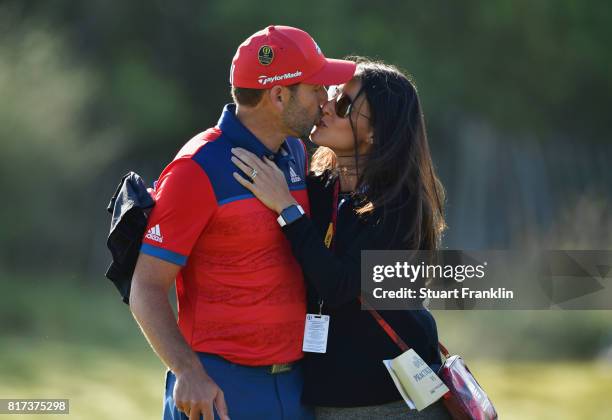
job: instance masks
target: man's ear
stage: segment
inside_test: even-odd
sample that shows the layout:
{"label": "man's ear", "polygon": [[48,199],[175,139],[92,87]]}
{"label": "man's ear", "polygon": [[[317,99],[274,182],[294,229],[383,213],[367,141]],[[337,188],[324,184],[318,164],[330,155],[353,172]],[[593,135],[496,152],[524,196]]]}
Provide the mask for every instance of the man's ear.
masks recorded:
{"label": "man's ear", "polygon": [[286,99],[283,95],[284,94],[282,86],[277,85],[268,90],[267,94],[272,105],[274,107],[280,111],[282,111],[285,105]]}

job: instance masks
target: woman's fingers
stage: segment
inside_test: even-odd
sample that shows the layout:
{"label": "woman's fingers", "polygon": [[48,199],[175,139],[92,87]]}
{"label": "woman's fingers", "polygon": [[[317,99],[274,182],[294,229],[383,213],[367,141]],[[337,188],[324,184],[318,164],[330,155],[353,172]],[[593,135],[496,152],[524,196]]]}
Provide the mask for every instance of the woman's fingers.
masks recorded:
{"label": "woman's fingers", "polygon": [[243,160],[236,156],[232,156],[231,160],[238,168],[242,170],[244,174],[250,177],[254,169],[258,175],[255,176],[258,176],[262,174],[269,174],[274,169],[267,165],[262,162],[255,164],[252,159],[248,158],[248,162],[243,161]]}
{"label": "woman's fingers", "polygon": [[259,171],[263,166],[261,160],[254,154],[244,149],[240,148],[232,148],[231,150],[233,154],[239,158],[243,162],[249,166]]}
{"label": "woman's fingers", "polygon": [[250,177],[253,172],[253,167],[250,166],[246,164],[242,161],[236,157],[232,156],[231,160],[244,174]]}
{"label": "woman's fingers", "polygon": [[286,184],[285,176],[282,170],[277,166],[275,162],[267,157],[265,157],[262,159],[267,167],[266,171],[268,171],[269,175],[278,183],[285,182]]}
{"label": "woman's fingers", "polygon": [[233,177],[243,186],[249,190],[249,191],[254,192],[254,185],[250,182],[245,179],[239,174],[237,172],[233,172]]}
{"label": "woman's fingers", "polygon": [[[231,157],[232,162],[246,175],[250,178],[254,168],[255,169],[260,180],[264,178],[268,179],[270,177],[274,180],[274,171],[280,171],[274,162],[270,161],[267,157],[262,160],[260,160],[253,154],[249,152],[245,152],[251,155],[247,157],[242,152],[238,151],[239,152],[233,152],[237,155]],[[253,178],[254,184],[256,182]],[[232,149],[233,151],[238,149]]]}

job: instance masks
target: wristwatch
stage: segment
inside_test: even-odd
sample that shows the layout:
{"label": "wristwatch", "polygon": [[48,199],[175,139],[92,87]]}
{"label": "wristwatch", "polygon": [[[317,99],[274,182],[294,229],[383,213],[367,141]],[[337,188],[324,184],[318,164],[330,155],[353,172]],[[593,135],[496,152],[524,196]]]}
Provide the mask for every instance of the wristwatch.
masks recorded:
{"label": "wristwatch", "polygon": [[298,219],[305,214],[303,208],[299,205],[294,204],[286,208],[282,211],[277,219],[278,222],[281,227],[290,224]]}

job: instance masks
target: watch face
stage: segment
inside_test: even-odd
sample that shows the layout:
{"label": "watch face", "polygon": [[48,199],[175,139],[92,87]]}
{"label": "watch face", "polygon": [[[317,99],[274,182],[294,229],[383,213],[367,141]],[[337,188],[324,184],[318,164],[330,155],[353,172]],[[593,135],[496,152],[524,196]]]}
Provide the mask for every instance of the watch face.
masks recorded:
{"label": "watch face", "polygon": [[287,224],[288,224],[294,221],[299,218],[302,214],[299,209],[296,205],[292,205],[284,210],[281,214],[282,217]]}

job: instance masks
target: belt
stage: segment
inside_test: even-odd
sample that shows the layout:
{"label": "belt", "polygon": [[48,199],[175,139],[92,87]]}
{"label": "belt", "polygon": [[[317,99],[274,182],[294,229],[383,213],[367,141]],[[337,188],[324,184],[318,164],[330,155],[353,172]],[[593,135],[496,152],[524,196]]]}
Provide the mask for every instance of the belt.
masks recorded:
{"label": "belt", "polygon": [[282,364],[274,364],[266,367],[267,372],[273,375],[276,374],[287,372],[292,370],[293,366],[294,363],[286,363]]}
{"label": "belt", "polygon": [[205,358],[210,357],[241,368],[250,369],[255,369],[266,372],[268,374],[272,374],[272,375],[286,372],[291,371],[298,362],[292,362],[279,364],[265,365],[261,365],[255,366],[238,364],[230,361],[222,357],[215,354],[202,352],[197,352],[205,367],[206,363]]}

